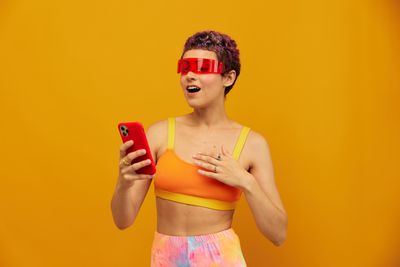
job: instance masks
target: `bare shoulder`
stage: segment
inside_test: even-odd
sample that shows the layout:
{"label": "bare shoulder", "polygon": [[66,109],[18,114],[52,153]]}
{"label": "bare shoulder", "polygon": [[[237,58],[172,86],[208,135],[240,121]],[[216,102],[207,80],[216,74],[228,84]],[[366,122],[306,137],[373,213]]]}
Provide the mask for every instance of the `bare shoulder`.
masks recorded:
{"label": "bare shoulder", "polygon": [[160,120],[153,123],[149,126],[147,130],[147,134],[149,134],[153,135],[158,133],[159,134],[166,130],[167,124],[168,123],[167,119],[163,119],[165,120]]}
{"label": "bare shoulder", "polygon": [[243,153],[245,154],[248,159],[249,163],[249,167],[252,168],[258,162],[260,158],[270,158],[270,150],[268,142],[266,138],[260,133],[253,130],[250,130],[245,144],[243,149]]}
{"label": "bare shoulder", "polygon": [[248,142],[249,146],[254,147],[254,146],[256,147],[262,145],[268,145],[266,138],[260,133],[257,132],[253,130],[250,130],[248,137],[247,144]]}
{"label": "bare shoulder", "polygon": [[159,154],[160,149],[162,149],[163,145],[165,145],[167,141],[167,133],[168,121],[169,120],[165,119],[164,120],[160,120],[155,122],[148,127],[146,133],[147,138],[149,143],[149,145],[153,154],[153,158],[157,159]]}

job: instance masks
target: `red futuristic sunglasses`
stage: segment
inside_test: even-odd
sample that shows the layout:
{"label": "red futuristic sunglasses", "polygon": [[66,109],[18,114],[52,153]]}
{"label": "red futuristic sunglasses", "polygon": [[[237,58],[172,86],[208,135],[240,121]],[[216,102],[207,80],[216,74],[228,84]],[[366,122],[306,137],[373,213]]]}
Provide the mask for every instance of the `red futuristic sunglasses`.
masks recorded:
{"label": "red futuristic sunglasses", "polygon": [[208,74],[212,73],[219,74],[223,73],[223,63],[216,60],[203,58],[183,58],[178,61],[178,70],[177,72],[182,74],[184,75],[191,71],[198,74]]}

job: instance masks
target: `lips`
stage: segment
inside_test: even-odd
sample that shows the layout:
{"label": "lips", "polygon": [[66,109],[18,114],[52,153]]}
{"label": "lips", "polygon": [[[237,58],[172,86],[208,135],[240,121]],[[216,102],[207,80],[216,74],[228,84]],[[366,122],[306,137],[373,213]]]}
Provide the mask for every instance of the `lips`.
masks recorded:
{"label": "lips", "polygon": [[200,91],[202,89],[199,87],[194,85],[190,85],[186,87],[186,90],[190,93],[195,93]]}

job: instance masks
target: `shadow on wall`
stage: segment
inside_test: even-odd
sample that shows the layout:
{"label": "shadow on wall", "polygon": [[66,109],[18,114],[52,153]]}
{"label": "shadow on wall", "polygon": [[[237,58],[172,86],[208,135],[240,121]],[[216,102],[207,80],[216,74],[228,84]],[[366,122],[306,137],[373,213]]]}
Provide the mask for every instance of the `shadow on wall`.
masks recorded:
{"label": "shadow on wall", "polygon": [[[400,64],[400,0],[386,0],[378,3],[382,4],[387,16],[393,33],[392,39],[395,43],[396,50],[392,50],[396,53],[393,56],[398,58],[397,64]],[[376,267],[400,267],[400,255],[399,251],[400,247],[400,229],[398,226],[396,231],[393,231],[392,236],[390,240],[393,240],[393,243],[387,245],[388,249],[382,257],[381,262],[377,263]],[[396,220],[397,221],[395,225],[400,226],[400,203],[399,205]]]}
{"label": "shadow on wall", "polygon": [[[392,14],[394,24],[393,27],[395,27],[396,31],[397,42],[398,40],[400,43],[400,0],[386,0],[388,1],[388,5],[387,7]],[[400,51],[400,48],[399,49]]]}
{"label": "shadow on wall", "polygon": [[[399,230],[393,232],[392,234],[394,235],[392,240],[394,240],[393,244],[389,244],[390,249],[387,251],[387,255],[384,255],[385,257],[383,261],[382,260],[381,265],[376,266],[379,267],[400,267],[400,256],[399,252],[400,244],[400,228],[396,228]],[[400,208],[399,208],[396,219],[397,223],[394,225],[400,225]]]}

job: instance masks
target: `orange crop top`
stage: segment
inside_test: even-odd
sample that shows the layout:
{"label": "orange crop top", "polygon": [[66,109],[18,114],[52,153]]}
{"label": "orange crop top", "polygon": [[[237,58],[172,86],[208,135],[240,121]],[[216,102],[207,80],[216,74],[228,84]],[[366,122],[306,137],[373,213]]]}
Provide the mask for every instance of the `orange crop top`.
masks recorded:
{"label": "orange crop top", "polygon": [[[221,210],[230,210],[234,209],[237,202],[240,198],[242,191],[238,188],[230,186],[211,178],[202,175],[197,172],[200,167],[182,160],[174,153],[175,122],[175,118],[168,118],[168,146],[166,151],[159,159],[157,163],[157,172],[154,178],[154,191],[156,196],[165,199],[187,204]],[[247,127],[243,127],[234,149],[233,154],[234,159],[238,160],[250,129]]]}

